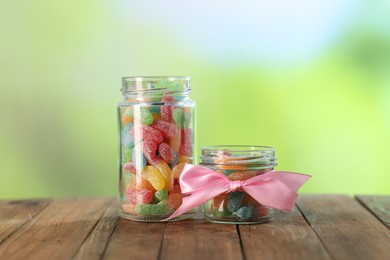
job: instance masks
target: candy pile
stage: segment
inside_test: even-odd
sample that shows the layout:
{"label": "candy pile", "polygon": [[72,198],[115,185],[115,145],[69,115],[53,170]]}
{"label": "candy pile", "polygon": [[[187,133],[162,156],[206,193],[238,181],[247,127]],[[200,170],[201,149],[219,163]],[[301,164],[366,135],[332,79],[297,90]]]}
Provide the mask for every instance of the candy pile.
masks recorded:
{"label": "candy pile", "polygon": [[[251,221],[266,217],[268,216],[271,209],[263,206],[246,193],[241,191],[236,191],[225,194],[222,194],[207,202],[205,206],[205,214],[207,218],[213,219],[219,221]],[[231,181],[243,181],[253,177],[267,172],[272,170],[272,168],[252,170],[248,168],[246,161],[242,160],[243,158],[231,156],[225,153],[214,159],[217,171],[227,176]]]}
{"label": "candy pile", "polygon": [[182,204],[182,197],[178,180],[185,164],[192,163],[193,149],[193,107],[174,106],[174,96],[164,95],[158,104],[147,103],[141,106],[137,105],[120,108],[121,126],[121,161],[122,171],[121,182],[125,191],[122,200],[122,209],[129,214],[141,216],[152,215],[165,215],[170,214]]}

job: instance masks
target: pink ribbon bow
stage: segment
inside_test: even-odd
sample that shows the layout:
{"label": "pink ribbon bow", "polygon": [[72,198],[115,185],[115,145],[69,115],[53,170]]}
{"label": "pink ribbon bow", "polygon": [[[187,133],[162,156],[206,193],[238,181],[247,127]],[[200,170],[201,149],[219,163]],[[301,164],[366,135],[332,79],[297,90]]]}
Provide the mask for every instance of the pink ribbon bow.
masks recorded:
{"label": "pink ribbon bow", "polygon": [[169,220],[187,212],[192,209],[223,193],[227,193],[239,190],[245,192],[262,205],[285,211],[291,211],[298,196],[297,191],[311,176],[309,175],[290,172],[275,171],[271,171],[267,173],[253,177],[244,181],[232,181],[224,175],[209,169],[205,167],[186,164],[182,172],[179,180],[181,189],[183,195],[190,195],[183,198],[181,206],[168,218],[162,221]]}

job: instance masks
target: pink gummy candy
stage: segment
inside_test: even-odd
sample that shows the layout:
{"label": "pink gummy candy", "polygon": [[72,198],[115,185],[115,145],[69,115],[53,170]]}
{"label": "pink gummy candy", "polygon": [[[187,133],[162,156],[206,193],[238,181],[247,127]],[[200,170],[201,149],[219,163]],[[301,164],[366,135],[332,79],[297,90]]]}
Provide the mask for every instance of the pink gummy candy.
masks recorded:
{"label": "pink gummy candy", "polygon": [[136,173],[136,169],[133,163],[131,162],[127,162],[123,165],[123,169],[127,172],[132,173]]}
{"label": "pink gummy candy", "polygon": [[[172,115],[174,108],[172,105],[163,105],[161,108],[161,117],[164,121],[171,122],[172,122]],[[166,96],[164,95],[161,101],[164,102],[174,102],[174,97],[172,96]]]}
{"label": "pink gummy candy", "polygon": [[136,134],[140,134],[142,139],[147,140],[152,140],[159,144],[163,141],[163,137],[161,132],[159,130],[147,125],[135,125],[131,131],[131,135],[134,137]]}
{"label": "pink gummy candy", "polygon": [[163,120],[155,120],[151,126],[161,131],[164,137],[165,138],[169,138],[177,135],[178,133],[179,135],[179,129],[177,125],[173,123],[168,122]]}
{"label": "pink gummy candy", "polygon": [[171,147],[166,143],[161,143],[158,148],[159,153],[162,158],[168,163],[172,163],[175,159],[175,156]]}
{"label": "pink gummy candy", "polygon": [[141,190],[136,190],[129,187],[128,187],[126,191],[126,193],[127,199],[129,203],[134,204],[142,203],[147,204],[151,202],[153,198],[154,194],[154,192],[150,190],[145,189]]}
{"label": "pink gummy candy", "polygon": [[156,154],[157,149],[158,145],[154,140],[144,140],[142,144],[143,150],[144,155],[147,159],[150,158],[154,157]]}
{"label": "pink gummy candy", "polygon": [[191,129],[189,128],[182,130],[181,134],[182,136],[180,150],[180,154],[182,154],[188,156],[192,156],[193,150],[193,134]]}

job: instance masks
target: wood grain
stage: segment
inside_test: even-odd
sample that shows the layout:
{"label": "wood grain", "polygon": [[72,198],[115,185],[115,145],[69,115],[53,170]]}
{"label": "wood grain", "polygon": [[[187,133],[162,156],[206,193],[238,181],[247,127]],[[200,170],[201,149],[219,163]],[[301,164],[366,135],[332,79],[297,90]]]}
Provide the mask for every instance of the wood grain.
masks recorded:
{"label": "wood grain", "polygon": [[158,259],[160,249],[164,234],[166,223],[145,223],[132,221],[120,218],[117,225],[109,240],[107,247],[102,259],[135,259],[140,260],[145,259],[149,260]]}
{"label": "wood grain", "polygon": [[390,196],[365,196],[361,195],[356,198],[373,214],[388,228],[390,229]]}
{"label": "wood grain", "polygon": [[225,259],[244,259],[241,251],[239,235],[238,236],[236,225],[216,224],[211,223],[200,220],[185,220],[187,221],[174,222],[168,223],[165,232],[161,253],[161,259],[179,259]]}
{"label": "wood grain", "polygon": [[14,201],[0,201],[0,244],[16,232],[27,223],[35,218],[36,215],[50,203],[50,200],[16,200]]}
{"label": "wood grain", "polygon": [[388,259],[390,252],[390,231],[383,226],[380,222],[361,205],[355,200],[350,197],[341,195],[314,195],[310,196],[306,195],[299,198],[297,203],[298,207],[317,234],[331,255],[335,259]]}
{"label": "wood grain", "polygon": [[240,225],[239,230],[246,259],[319,259],[331,259],[325,248],[316,234],[310,227],[300,213],[296,208],[291,212],[284,212],[276,211],[275,215],[271,221],[267,223],[255,225]]}
{"label": "wood grain", "polygon": [[117,199],[113,199],[113,201],[97,224],[95,228],[84,242],[76,254],[74,259],[101,259],[102,256],[107,246],[108,241],[116,226],[119,219],[118,210],[118,203]]}
{"label": "wood grain", "polygon": [[55,200],[43,210],[31,221],[25,225],[16,233],[0,245],[0,254],[3,259],[69,259],[77,250],[96,224],[112,199],[110,198],[79,198],[73,199]]}

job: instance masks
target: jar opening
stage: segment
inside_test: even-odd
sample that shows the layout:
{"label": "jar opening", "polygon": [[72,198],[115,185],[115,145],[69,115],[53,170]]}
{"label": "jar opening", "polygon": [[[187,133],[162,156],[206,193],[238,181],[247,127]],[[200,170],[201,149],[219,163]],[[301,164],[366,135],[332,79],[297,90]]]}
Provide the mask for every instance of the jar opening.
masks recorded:
{"label": "jar opening", "polygon": [[121,90],[123,94],[136,94],[159,93],[167,93],[165,92],[176,93],[174,92],[180,93],[187,92],[191,90],[190,81],[191,83],[191,78],[187,76],[137,76],[133,77],[122,77],[122,86]]}
{"label": "jar opening", "polygon": [[207,146],[202,148],[202,153],[200,157],[200,164],[205,166],[222,165],[246,165],[247,167],[256,168],[274,167],[276,165],[275,148],[268,146],[262,146],[240,145],[220,145],[218,146]]}

